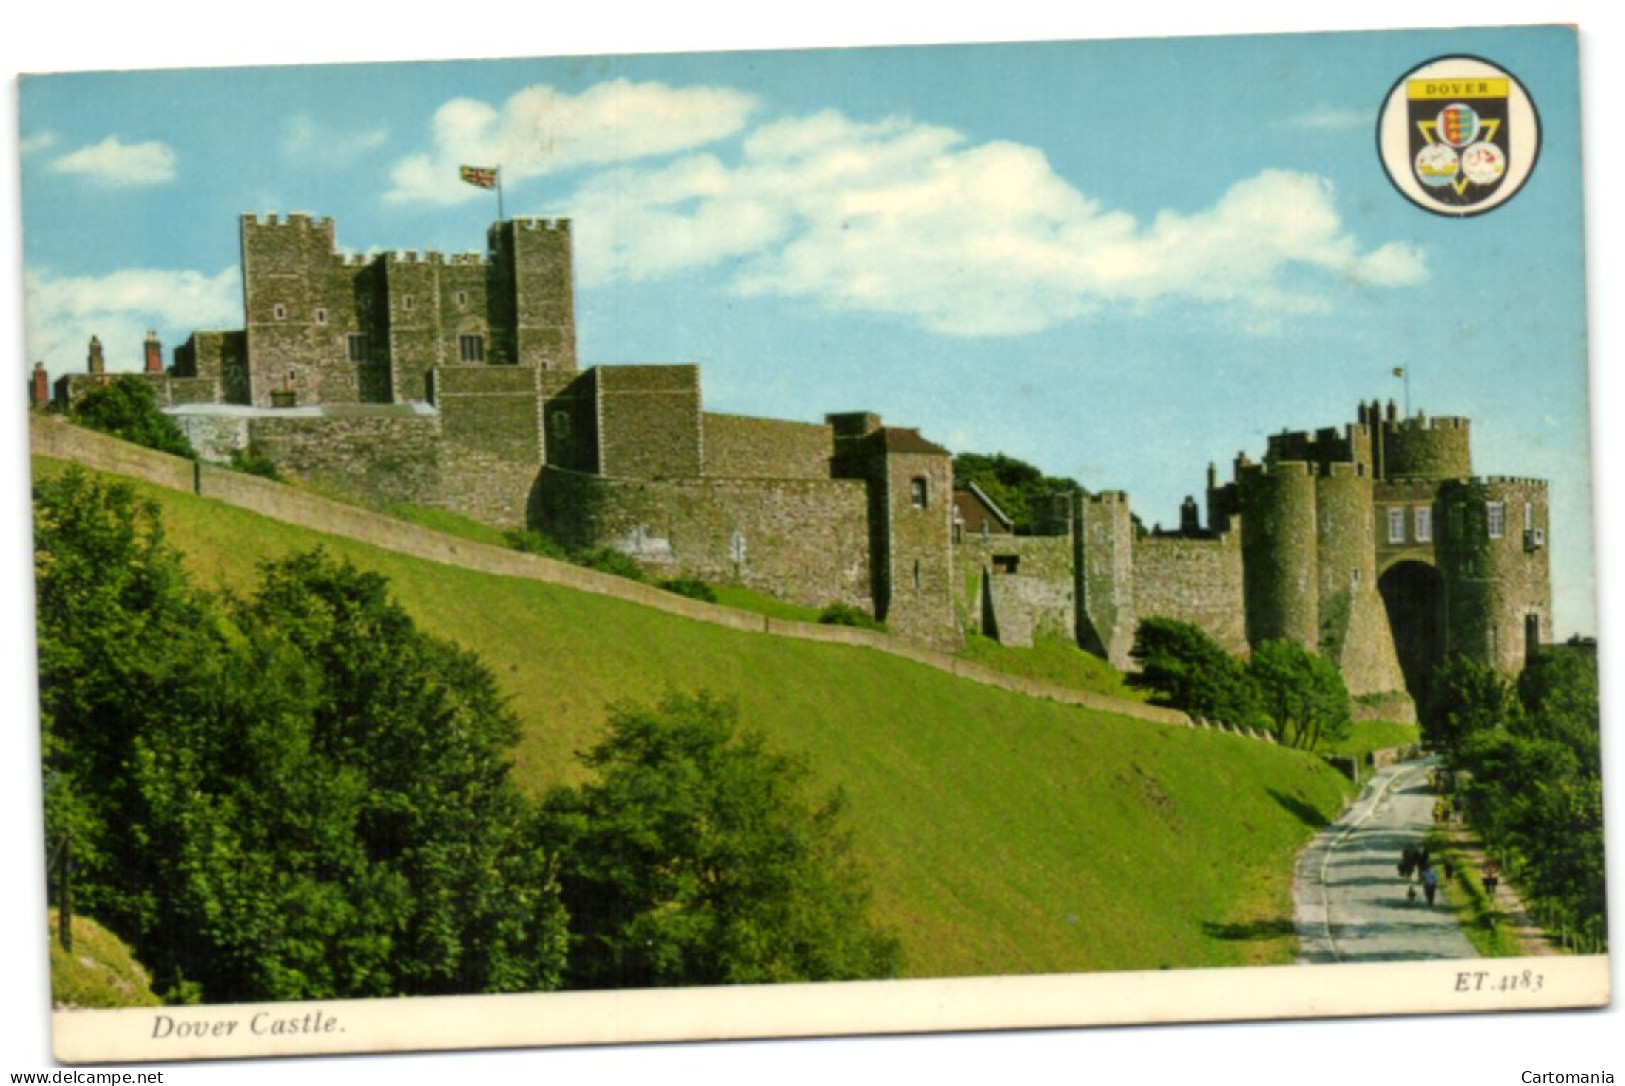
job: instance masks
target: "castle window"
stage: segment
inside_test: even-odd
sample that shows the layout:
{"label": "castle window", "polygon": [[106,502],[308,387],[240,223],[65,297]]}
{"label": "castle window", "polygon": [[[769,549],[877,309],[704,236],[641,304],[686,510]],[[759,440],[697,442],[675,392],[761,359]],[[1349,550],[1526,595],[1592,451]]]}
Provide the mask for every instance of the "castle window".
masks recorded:
{"label": "castle window", "polygon": [[1405,512],[1403,508],[1396,507],[1388,509],[1387,513],[1388,525],[1388,543],[1393,544],[1405,543]]}
{"label": "castle window", "polygon": [[1414,535],[1417,542],[1431,542],[1432,538],[1431,511],[1430,507],[1421,506],[1414,509]]}
{"label": "castle window", "polygon": [[327,321],[327,312],[325,308],[317,308],[314,312],[314,319],[316,324],[325,324]]}
{"label": "castle window", "polygon": [[1502,538],[1504,534],[1504,503],[1497,501],[1486,502],[1486,525],[1488,537],[1492,539]]}
{"label": "castle window", "polygon": [[922,589],[921,565],[917,559],[913,565],[913,580],[915,591],[918,592]]}
{"label": "castle window", "polygon": [[285,305],[278,303],[273,306],[272,313],[274,319],[279,321],[285,319],[287,315],[287,310]]}
{"label": "castle window", "polygon": [[353,363],[361,363],[369,360],[371,356],[370,341],[366,334],[352,333],[347,337],[348,359]]}
{"label": "castle window", "polygon": [[1350,587],[1357,590],[1361,582],[1361,570],[1357,567],[1350,570],[1351,577],[1350,580]]}
{"label": "castle window", "polygon": [[476,334],[460,334],[458,340],[459,360],[464,363],[478,363],[484,361],[483,336]]}
{"label": "castle window", "polygon": [[468,296],[466,291],[457,291],[455,297],[455,301],[458,308],[465,308],[468,300]]}
{"label": "castle window", "polygon": [[926,508],[928,504],[928,482],[926,478],[917,476],[910,481],[910,495],[911,505],[916,508]]}
{"label": "castle window", "polygon": [[401,307],[403,311],[411,311],[413,308],[413,300],[411,295],[403,295],[401,303]]}
{"label": "castle window", "polygon": [[1526,533],[1533,531],[1534,527],[1533,504],[1526,501],[1524,504],[1524,529]]}
{"label": "castle window", "polygon": [[560,409],[553,412],[551,419],[553,433],[560,440],[568,440],[571,432],[571,417],[567,411]]}

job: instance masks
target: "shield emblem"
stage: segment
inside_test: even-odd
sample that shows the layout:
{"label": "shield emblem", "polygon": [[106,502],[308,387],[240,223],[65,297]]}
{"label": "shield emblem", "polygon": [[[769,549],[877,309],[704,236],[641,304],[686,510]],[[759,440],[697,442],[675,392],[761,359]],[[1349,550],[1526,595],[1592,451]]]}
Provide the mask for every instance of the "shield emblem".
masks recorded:
{"label": "shield emblem", "polygon": [[1470,208],[1490,198],[1501,186],[1513,164],[1509,78],[1482,76],[1442,76],[1406,80],[1407,117],[1412,171],[1431,199],[1447,207]]}

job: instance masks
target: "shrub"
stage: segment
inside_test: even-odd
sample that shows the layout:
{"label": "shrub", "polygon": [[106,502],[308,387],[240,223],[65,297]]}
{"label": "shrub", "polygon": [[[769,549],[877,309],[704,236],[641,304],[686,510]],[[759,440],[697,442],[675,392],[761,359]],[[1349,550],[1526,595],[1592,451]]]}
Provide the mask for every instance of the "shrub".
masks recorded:
{"label": "shrub", "polygon": [[176,422],[159,409],[155,394],[148,383],[135,375],[125,374],[87,393],[70,409],[70,417],[80,424],[139,445],[195,460],[196,453]]}
{"label": "shrub", "polygon": [[1216,721],[1243,726],[1268,726],[1267,718],[1261,709],[1257,689],[1245,667],[1199,628],[1189,623],[1153,616],[1140,623],[1130,655],[1140,664],[1141,671],[1130,679],[1131,685],[1153,691],[1157,702]]}
{"label": "shrub", "polygon": [[709,603],[718,603],[717,594],[707,582],[698,578],[688,577],[665,579],[658,582],[658,587],[679,595]]}
{"label": "shrub", "polygon": [[531,529],[509,531],[505,536],[509,546],[522,552],[563,561],[570,561],[570,556],[566,548],[542,532]]}
{"label": "shrub", "polygon": [[580,566],[636,581],[643,581],[645,577],[643,571],[632,558],[611,547],[601,546],[595,548],[573,552],[569,559]]}
{"label": "shrub", "polygon": [[821,611],[818,618],[819,624],[846,626],[881,631],[885,629],[884,625],[859,608],[843,603],[832,603]]}
{"label": "shrub", "polygon": [[234,449],[227,466],[240,472],[281,482],[282,477],[274,461],[251,449]]}
{"label": "shrub", "polygon": [[594,775],[587,784],[550,795],[543,847],[560,862],[560,880],[572,927],[567,987],[612,988],[837,980],[895,976],[901,964],[900,944],[872,920],[869,879],[857,856],[842,792],[819,793],[806,758],[773,751],[761,734],[740,724],[736,704],[703,693],[668,696],[655,706],[623,704],[612,707],[606,737],[581,759]]}

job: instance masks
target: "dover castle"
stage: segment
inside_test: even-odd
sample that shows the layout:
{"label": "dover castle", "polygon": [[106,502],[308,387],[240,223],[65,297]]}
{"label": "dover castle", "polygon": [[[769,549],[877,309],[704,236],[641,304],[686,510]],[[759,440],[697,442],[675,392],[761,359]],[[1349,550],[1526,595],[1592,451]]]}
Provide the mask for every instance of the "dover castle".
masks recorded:
{"label": "dover castle", "polygon": [[[1276,637],[1296,640],[1337,662],[1352,694],[1404,702],[1446,652],[1471,654],[1512,675],[1551,632],[1547,485],[1535,479],[1473,477],[1467,419],[1399,417],[1393,404],[1363,403],[1347,426],[1275,435],[1258,463],[1238,455],[1228,481],[1208,466],[1205,509],[1187,497],[1177,531],[1141,531],[1122,491],[1059,495],[1034,534],[1015,535],[1006,515],[975,486],[956,493],[949,450],[867,412],[830,414],[819,424],[707,412],[695,365],[577,366],[570,222],[522,218],[490,226],[484,254],[390,253],[362,258],[339,252],[331,219],[245,215],[240,222],[245,328],[194,333],[165,367],[155,336],[145,343],[146,379],[206,459],[252,449],[285,472],[370,501],[444,507],[499,526],[536,528],[570,545],[613,545],[653,571],[743,585],[798,604],[861,606],[899,635],[950,648],[970,629],[1019,645],[1041,632],[1065,636],[1123,668],[1140,618],[1159,615],[1194,622],[1235,653]],[[87,372],[59,379],[53,400],[61,408],[108,375],[94,339]],[[36,367],[34,397],[47,399],[44,369]]]}

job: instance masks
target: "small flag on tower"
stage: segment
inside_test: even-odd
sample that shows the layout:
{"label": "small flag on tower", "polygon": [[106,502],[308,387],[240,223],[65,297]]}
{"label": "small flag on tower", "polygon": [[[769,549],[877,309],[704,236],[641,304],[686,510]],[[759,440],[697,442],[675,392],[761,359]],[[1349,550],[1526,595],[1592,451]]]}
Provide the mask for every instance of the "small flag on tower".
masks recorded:
{"label": "small flag on tower", "polygon": [[464,182],[485,189],[494,189],[497,184],[498,168],[482,168],[463,165],[459,167],[459,178]]}
{"label": "small flag on tower", "polygon": [[1405,377],[1405,367],[1394,367],[1391,374],[1396,377]]}

